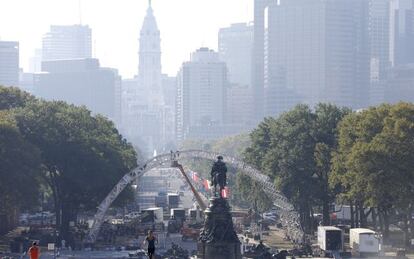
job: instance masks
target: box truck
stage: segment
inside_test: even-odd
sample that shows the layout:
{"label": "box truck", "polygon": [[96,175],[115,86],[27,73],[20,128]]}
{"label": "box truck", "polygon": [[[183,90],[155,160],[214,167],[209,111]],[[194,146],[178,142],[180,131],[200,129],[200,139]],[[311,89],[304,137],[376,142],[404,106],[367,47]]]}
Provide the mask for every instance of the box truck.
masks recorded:
{"label": "box truck", "polygon": [[318,245],[322,256],[331,255],[332,255],[336,253],[342,252],[344,248],[344,235],[342,230],[336,227],[328,226],[319,226],[317,235]]}
{"label": "box truck", "polygon": [[359,228],[353,228],[355,229],[350,229],[350,246],[352,250],[352,252],[360,255],[363,254],[378,254],[380,249],[380,238],[378,234],[374,231],[369,229]]}

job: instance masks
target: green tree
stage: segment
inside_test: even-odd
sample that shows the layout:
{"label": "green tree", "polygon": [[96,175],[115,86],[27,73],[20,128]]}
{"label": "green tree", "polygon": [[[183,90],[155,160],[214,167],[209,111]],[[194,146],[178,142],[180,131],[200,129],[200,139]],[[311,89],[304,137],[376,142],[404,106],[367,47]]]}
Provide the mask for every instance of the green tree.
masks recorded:
{"label": "green tree", "polygon": [[243,155],[245,160],[249,163],[259,168],[264,168],[262,164],[265,156],[269,150],[271,145],[271,132],[270,134],[271,127],[275,122],[275,118],[265,118],[264,121],[259,124],[257,128],[253,130],[250,134],[250,139],[251,141],[250,146],[247,147]]}
{"label": "green tree", "polygon": [[413,205],[411,199],[413,195],[414,177],[414,154],[414,104],[401,103],[396,105],[383,105],[371,108],[362,112],[348,115],[340,125],[339,132],[339,146],[338,151],[333,158],[334,171],[331,180],[331,185],[341,187],[343,197],[358,204],[361,211],[359,217],[362,225],[366,224],[364,217],[366,216],[363,210],[367,207],[376,209],[380,217],[380,223],[385,235],[388,236],[388,230],[390,223],[390,215],[396,210],[400,216],[399,221],[403,222],[403,228],[406,233],[406,243],[411,236],[409,223]]}
{"label": "green tree", "polygon": [[6,111],[0,111],[0,198],[0,215],[10,215],[14,209],[27,209],[32,208],[38,205],[40,159],[39,150],[35,147],[23,139],[18,129],[11,113]]}
{"label": "green tree", "polygon": [[314,207],[321,206],[324,216],[324,223],[328,225],[329,217],[329,205],[333,198],[329,189],[328,180],[331,169],[331,155],[337,146],[336,137],[338,123],[349,110],[326,104],[318,104],[314,111],[305,105],[300,105],[276,118],[265,119],[251,135],[252,145],[246,151],[246,159],[270,176],[275,182],[280,191],[286,195],[293,203],[300,213],[303,224],[308,231],[312,231],[311,217]]}
{"label": "green tree", "polygon": [[351,113],[351,110],[344,108],[340,108],[331,104],[320,104],[315,107],[316,122],[315,120],[314,136],[316,144],[314,149],[315,171],[313,176],[316,180],[317,188],[321,191],[317,192],[317,197],[320,201],[322,207],[323,225],[330,225],[330,205],[335,199],[335,193],[329,187],[329,180],[331,172],[332,172],[331,163],[333,153],[338,149],[338,125],[347,114]]}
{"label": "green tree", "polygon": [[0,86],[0,110],[8,110],[10,109],[23,107],[27,105],[27,104],[36,101],[35,97],[17,88],[13,87],[6,87]]}
{"label": "green tree", "polygon": [[122,176],[136,166],[136,154],[133,148],[119,134],[112,123],[101,116],[92,116],[90,111],[83,107],[77,107],[61,102],[42,102],[29,103],[24,109],[16,111],[16,121],[24,138],[41,150],[41,157],[43,173],[43,178],[49,185],[52,190],[56,213],[56,219],[63,237],[69,240],[68,233],[69,222],[75,219],[79,210],[94,210],[99,203]]}

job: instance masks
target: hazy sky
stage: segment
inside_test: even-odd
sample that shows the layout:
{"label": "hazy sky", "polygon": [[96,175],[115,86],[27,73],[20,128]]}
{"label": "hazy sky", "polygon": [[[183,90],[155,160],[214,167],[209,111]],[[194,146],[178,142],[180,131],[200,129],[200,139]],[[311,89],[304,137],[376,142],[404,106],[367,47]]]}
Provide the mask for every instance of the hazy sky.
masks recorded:
{"label": "hazy sky", "polygon": [[[189,54],[197,48],[204,46],[216,49],[218,29],[234,23],[251,21],[253,16],[253,0],[152,0],[155,13],[161,32],[163,72],[171,75],[175,75],[182,62],[189,59]],[[92,29],[94,45],[94,56],[100,59],[102,66],[118,68],[124,78],[129,77],[137,73],[138,59],[138,36],[149,0],[81,0],[82,24],[88,24]],[[79,0],[0,0],[0,40],[12,40],[20,42],[20,66],[27,70],[30,58],[34,53],[34,48],[40,48],[42,35],[48,31],[50,25],[66,25],[79,24]]]}

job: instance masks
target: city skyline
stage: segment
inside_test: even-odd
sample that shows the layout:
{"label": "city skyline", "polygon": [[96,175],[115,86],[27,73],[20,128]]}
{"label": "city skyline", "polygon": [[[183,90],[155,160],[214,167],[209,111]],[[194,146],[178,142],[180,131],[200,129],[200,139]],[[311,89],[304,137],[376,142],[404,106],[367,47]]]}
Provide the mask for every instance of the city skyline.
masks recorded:
{"label": "city skyline", "polygon": [[[82,7],[80,12],[78,1],[64,0],[58,2],[50,0],[35,1],[19,0],[15,1],[5,0],[3,5],[8,7],[0,9],[0,40],[18,41],[20,45],[20,66],[27,72],[29,68],[29,59],[34,56],[35,49],[41,48],[42,36],[49,31],[51,25],[73,25],[78,24],[89,25],[92,30],[93,51],[93,57],[100,59],[102,66],[118,68],[123,78],[132,78],[136,73],[136,68],[138,64],[138,45],[139,32],[148,4],[148,0],[124,0],[122,5],[113,0],[100,2],[98,11],[98,0],[80,1]],[[229,26],[234,23],[246,23],[253,20],[253,1],[247,0],[230,0],[224,1],[214,0],[206,2],[199,0],[178,0],[174,2],[159,0],[152,2],[158,21],[161,33],[162,63],[162,72],[171,75],[175,75],[182,63],[189,60],[191,51],[202,46],[217,49],[217,35],[220,28]],[[231,8],[236,6],[243,8]],[[214,13],[214,19],[211,18]],[[181,15],[173,15],[177,13]]]}

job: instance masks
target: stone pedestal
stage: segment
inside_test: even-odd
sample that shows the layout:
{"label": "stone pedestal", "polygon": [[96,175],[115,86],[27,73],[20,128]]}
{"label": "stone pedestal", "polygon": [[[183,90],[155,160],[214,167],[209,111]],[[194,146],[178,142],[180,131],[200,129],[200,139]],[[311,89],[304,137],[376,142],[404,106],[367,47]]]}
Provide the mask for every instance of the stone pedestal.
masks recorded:
{"label": "stone pedestal", "polygon": [[242,259],[241,253],[240,242],[234,229],[230,208],[226,199],[220,198],[214,198],[210,200],[210,206],[205,212],[205,223],[201,233],[198,245],[198,258],[207,259]]}

